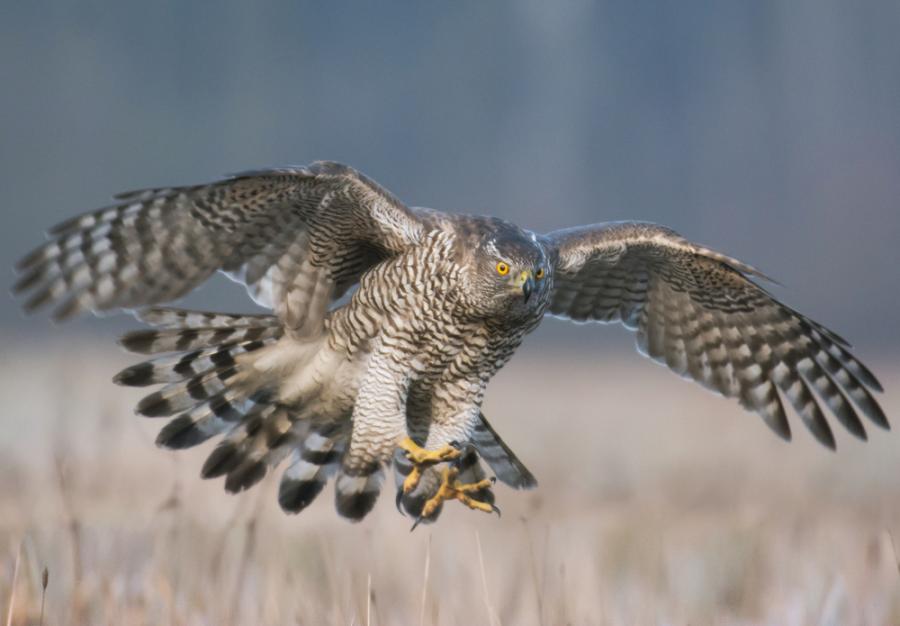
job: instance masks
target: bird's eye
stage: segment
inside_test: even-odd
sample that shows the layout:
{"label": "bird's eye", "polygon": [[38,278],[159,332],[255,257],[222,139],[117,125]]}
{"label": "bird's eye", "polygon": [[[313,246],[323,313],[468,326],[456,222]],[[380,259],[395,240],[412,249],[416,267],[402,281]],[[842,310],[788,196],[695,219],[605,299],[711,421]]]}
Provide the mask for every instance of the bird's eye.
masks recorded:
{"label": "bird's eye", "polygon": [[504,276],[508,274],[510,270],[510,266],[506,263],[501,261],[496,266],[496,270],[499,275]]}
{"label": "bird's eye", "polygon": [[539,280],[543,278],[545,274],[545,272],[543,268],[539,268],[535,273],[535,278]]}

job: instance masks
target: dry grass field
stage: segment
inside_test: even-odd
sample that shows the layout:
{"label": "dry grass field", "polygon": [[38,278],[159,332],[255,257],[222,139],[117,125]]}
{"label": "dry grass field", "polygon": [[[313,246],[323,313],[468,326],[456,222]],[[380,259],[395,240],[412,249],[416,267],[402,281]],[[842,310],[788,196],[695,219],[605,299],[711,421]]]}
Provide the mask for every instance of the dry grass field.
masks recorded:
{"label": "dry grass field", "polygon": [[[900,625],[900,576],[896,540],[900,545],[900,436],[871,429],[865,446],[840,431],[837,454],[819,448],[797,422],[793,444],[780,443],[756,417],[630,354],[591,359],[525,349],[496,379],[487,396],[486,413],[541,481],[537,491],[519,492],[497,487],[502,519],[448,505],[439,523],[409,532],[411,523],[394,510],[392,492],[384,491],[374,514],[356,526],[336,517],[328,489],[309,510],[293,518],[280,513],[275,497],[278,473],[240,497],[227,495],[219,483],[199,480],[199,468],[210,446],[178,455],[153,447],[159,422],[131,415],[140,392],[113,387],[109,377],[132,360],[114,347],[74,342],[34,352],[7,341],[0,356],[0,617],[15,625],[38,624],[41,610],[41,571],[49,569],[43,624],[358,624],[394,624],[803,625]],[[882,400],[889,416],[900,425],[900,363],[868,359],[889,390]]]}

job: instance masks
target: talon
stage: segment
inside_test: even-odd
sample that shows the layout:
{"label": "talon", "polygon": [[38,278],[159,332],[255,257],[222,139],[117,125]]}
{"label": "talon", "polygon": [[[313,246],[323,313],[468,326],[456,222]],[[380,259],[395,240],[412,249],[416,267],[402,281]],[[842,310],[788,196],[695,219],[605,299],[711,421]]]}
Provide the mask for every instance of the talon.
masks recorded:
{"label": "talon", "polygon": [[412,469],[403,482],[402,489],[403,494],[409,494],[418,486],[425,468],[444,462],[451,461],[460,457],[463,452],[452,443],[435,450],[428,450],[419,446],[411,437],[406,437],[397,446],[405,452],[407,458],[412,464]]}
{"label": "talon", "polygon": [[421,513],[421,517],[425,518],[431,516],[444,501],[456,497],[457,493],[454,484],[458,484],[456,480],[459,470],[454,467],[449,467],[444,470],[441,484],[435,494],[428,500],[424,503]]}
{"label": "talon", "polygon": [[417,517],[414,523],[410,529],[410,532],[413,532],[424,518],[420,515],[421,516]]}
{"label": "talon", "polygon": [[460,493],[467,493],[479,491],[483,489],[490,488],[494,483],[489,479],[484,479],[475,483],[463,484],[456,483],[454,486],[455,490]]}
{"label": "talon", "polygon": [[457,499],[470,508],[476,510],[480,510],[487,513],[493,513],[495,508],[494,505],[474,499],[463,494],[458,494],[456,498]]}
{"label": "talon", "polygon": [[498,516],[498,518],[502,517],[502,513],[500,508],[496,505],[492,505],[492,512],[496,513]]}
{"label": "talon", "polygon": [[413,465],[412,469],[405,479],[402,486],[402,494],[409,494],[417,487],[422,475],[422,472],[418,465]]}
{"label": "talon", "polygon": [[404,495],[404,491],[398,489],[395,500],[395,505],[399,513],[405,516],[405,513],[402,508],[401,504],[402,500],[402,496]]}
{"label": "talon", "polygon": [[484,479],[474,483],[462,484],[456,479],[460,471],[454,467],[449,467],[444,470],[442,482],[436,493],[430,499],[426,501],[422,509],[420,518],[429,518],[443,502],[454,499],[458,500],[471,509],[483,511],[489,513],[495,512],[500,514],[499,508],[494,505],[475,499],[468,494],[488,488],[494,484],[494,479]]}

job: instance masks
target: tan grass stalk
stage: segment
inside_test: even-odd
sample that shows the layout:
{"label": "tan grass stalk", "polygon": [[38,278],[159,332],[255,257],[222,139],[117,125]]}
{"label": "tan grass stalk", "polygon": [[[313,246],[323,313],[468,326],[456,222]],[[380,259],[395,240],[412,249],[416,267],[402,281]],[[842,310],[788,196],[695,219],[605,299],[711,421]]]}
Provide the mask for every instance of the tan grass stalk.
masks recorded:
{"label": "tan grass stalk", "polygon": [[367,575],[367,581],[366,604],[366,626],[371,626],[371,611],[372,589],[372,582],[371,571]]}
{"label": "tan grass stalk", "polygon": [[476,529],[475,534],[478,558],[481,575],[484,601],[488,616],[491,626],[495,624],[500,625],[499,617],[493,608],[489,594],[482,550],[479,533]]}
{"label": "tan grass stalk", "polygon": [[15,603],[15,594],[22,550],[22,544],[21,541],[17,550],[12,581],[10,591],[10,595],[6,622],[6,626],[11,626],[12,622]]}
{"label": "tan grass stalk", "polygon": [[49,572],[47,567],[45,566],[42,573],[42,585],[41,604],[39,626],[43,626],[44,618],[45,598],[49,580]]}
{"label": "tan grass stalk", "polygon": [[427,591],[429,582],[431,551],[431,534],[429,534],[427,542],[425,560],[422,590],[421,596],[419,620],[419,626],[424,626],[426,602],[427,600]]}
{"label": "tan grass stalk", "polygon": [[[523,519],[522,522],[526,534],[529,554],[530,572],[535,591],[535,597],[538,613],[538,625],[543,626],[544,622],[543,617],[544,613],[543,602],[543,583],[538,573],[537,560],[535,553],[533,538],[527,520]],[[545,555],[546,553],[546,545],[545,547]]]}
{"label": "tan grass stalk", "polygon": [[898,554],[894,538],[893,532],[888,529],[888,535],[890,539],[891,544],[895,562],[897,567],[898,573],[900,573],[900,557]]}
{"label": "tan grass stalk", "polygon": [[246,537],[242,554],[241,560],[238,567],[230,614],[230,624],[240,623],[237,620],[241,605],[242,594],[248,570],[254,555],[256,542],[257,511],[251,519],[249,519],[246,525]]}

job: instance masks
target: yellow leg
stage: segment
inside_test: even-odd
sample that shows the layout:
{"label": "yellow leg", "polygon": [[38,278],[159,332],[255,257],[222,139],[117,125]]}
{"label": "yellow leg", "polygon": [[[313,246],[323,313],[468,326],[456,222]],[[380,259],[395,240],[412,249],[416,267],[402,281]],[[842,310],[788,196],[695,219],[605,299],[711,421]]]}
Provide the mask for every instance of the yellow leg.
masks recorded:
{"label": "yellow leg", "polygon": [[427,465],[456,459],[461,455],[461,451],[457,448],[448,444],[436,450],[428,450],[419,446],[409,437],[407,437],[397,445],[405,451],[410,461],[417,465]]}
{"label": "yellow leg", "polygon": [[409,436],[399,443],[398,447],[405,451],[407,457],[413,464],[412,470],[404,481],[402,489],[404,494],[408,494],[414,490],[420,481],[424,468],[440,463],[456,459],[461,455],[461,451],[457,448],[448,444],[436,450],[427,450],[415,443]]}
{"label": "yellow leg", "polygon": [[499,510],[491,504],[471,498],[468,494],[489,487],[494,483],[491,479],[484,479],[475,483],[463,484],[459,483],[457,479],[459,472],[457,468],[450,467],[445,469],[442,482],[436,494],[425,503],[422,510],[421,517],[426,518],[433,514],[442,502],[454,499],[458,500],[470,508],[490,513]]}
{"label": "yellow leg", "polygon": [[422,476],[422,471],[418,465],[413,465],[412,469],[403,482],[402,491],[405,494],[412,492],[418,484]]}

